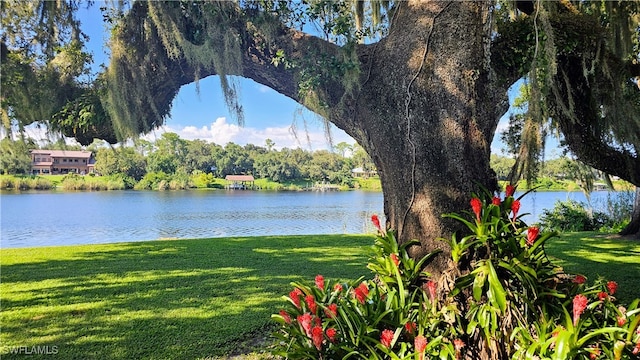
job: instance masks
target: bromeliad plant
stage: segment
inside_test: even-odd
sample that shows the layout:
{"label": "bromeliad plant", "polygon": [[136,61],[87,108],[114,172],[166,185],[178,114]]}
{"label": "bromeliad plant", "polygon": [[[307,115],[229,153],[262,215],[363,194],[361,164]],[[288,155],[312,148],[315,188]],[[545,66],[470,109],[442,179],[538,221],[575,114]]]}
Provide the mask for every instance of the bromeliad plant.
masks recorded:
{"label": "bromeliad plant", "polygon": [[455,354],[455,346],[449,339],[456,334],[442,319],[442,314],[449,313],[449,319],[455,319],[453,308],[440,306],[436,301],[434,284],[429,285],[432,291],[422,291],[421,285],[428,282],[429,274],[422,271],[426,262],[438,252],[432,253],[417,261],[408,255],[407,248],[418,242],[414,241],[398,245],[393,231],[384,232],[378,219],[374,214],[372,221],[379,231],[368,266],[375,278],[367,280],[360,279],[347,283],[331,283],[319,274],[312,285],[297,282],[289,295],[284,297],[288,306],[271,317],[281,325],[281,329],[275,335],[279,340],[273,353],[289,359],[334,359],[351,358],[374,359],[426,359],[436,355]]}
{"label": "bromeliad plant", "polygon": [[342,283],[333,283],[318,274],[314,284],[294,283],[292,292],[285,298],[287,306],[272,317],[282,326],[276,334],[279,341],[272,352],[289,359],[460,359],[473,353],[480,358],[515,359],[640,359],[640,299],[625,307],[615,304],[616,283],[599,279],[589,287],[584,276],[565,274],[561,268],[555,267],[545,254],[544,244],[556,234],[525,225],[519,212],[521,198],[514,198],[515,187],[508,185],[504,199],[485,191],[472,197],[470,203],[471,211],[444,216],[461,221],[469,229],[465,236],[448,239],[456,276],[452,289],[445,294],[436,293],[447,287],[439,286],[421,269],[437,252],[418,260],[411,258],[406,250],[418,241],[398,245],[393,231],[384,231],[376,215],[371,218],[379,232],[367,267],[372,271],[373,279]]}

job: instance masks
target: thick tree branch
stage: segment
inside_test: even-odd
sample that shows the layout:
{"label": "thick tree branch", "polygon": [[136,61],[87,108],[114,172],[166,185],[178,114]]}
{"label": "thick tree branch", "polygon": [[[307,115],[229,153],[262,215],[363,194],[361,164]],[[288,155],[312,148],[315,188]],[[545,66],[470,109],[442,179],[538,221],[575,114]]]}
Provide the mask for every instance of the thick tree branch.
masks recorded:
{"label": "thick tree branch", "polygon": [[[316,71],[327,66],[327,59],[340,58],[341,52],[340,47],[322,39],[287,27],[273,19],[268,19],[273,22],[269,35],[254,24],[252,12],[244,12],[234,3],[225,3],[225,13],[230,19],[222,33],[229,31],[229,25],[238,34],[241,57],[241,65],[223,74],[248,78],[271,88],[303,105],[314,112],[322,114],[323,110],[335,108],[341,100],[345,90],[339,77],[332,77],[330,71]],[[148,20],[150,10],[147,2],[136,2],[123,23],[119,41],[134,53],[132,57],[121,61],[122,69],[128,69],[123,76],[128,79],[122,86],[116,87],[111,91],[121,91],[132,83],[147,90],[149,94],[133,111],[137,111],[135,118],[144,119],[145,123],[140,125],[137,131],[143,132],[161,124],[170,111],[170,104],[182,86],[211,75],[220,75],[219,71],[212,66],[204,66],[188,61],[182,53],[178,58],[169,56],[159,35],[160,31],[154,27],[140,27],[143,23],[154,25]],[[319,102],[306,101],[300,91],[300,84],[307,80],[305,70],[314,69],[314,80],[318,85],[314,89]],[[191,28],[180,29],[186,38]],[[120,98],[132,99],[133,92]],[[223,26],[218,24],[207,24],[205,26]],[[197,46],[207,46],[207,41]],[[176,25],[182,23],[175,18]],[[175,16],[176,12],[166,12]],[[117,106],[119,101],[112,101]],[[160,5],[170,6],[165,3]]]}

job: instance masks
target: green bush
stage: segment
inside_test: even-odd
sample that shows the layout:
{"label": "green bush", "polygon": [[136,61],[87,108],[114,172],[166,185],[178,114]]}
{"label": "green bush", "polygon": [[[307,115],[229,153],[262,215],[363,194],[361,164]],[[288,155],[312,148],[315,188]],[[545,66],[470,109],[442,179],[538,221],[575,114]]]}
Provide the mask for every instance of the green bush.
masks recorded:
{"label": "green bush", "polygon": [[503,200],[487,192],[474,196],[470,203],[472,211],[445,216],[462,222],[468,229],[466,236],[456,235],[448,240],[451,250],[451,268],[436,281],[420,270],[434,253],[417,262],[409,256],[406,249],[416,243],[411,241],[398,247],[393,231],[384,232],[376,216],[372,218],[379,232],[368,267],[372,272],[372,279],[336,284],[318,274],[314,284],[293,283],[294,289],[285,298],[285,307],[272,318],[280,324],[273,353],[289,359],[345,359],[350,358],[373,359],[458,359],[483,353],[482,357],[508,359],[636,359],[640,351],[640,300],[635,300],[627,308],[616,304],[617,283],[601,279],[588,286],[584,277],[566,274],[550,262],[543,247],[556,233],[541,233],[538,227],[528,227],[521,221],[520,200],[513,197],[514,187],[510,186]]}
{"label": "green bush", "polygon": [[545,209],[540,218],[542,224],[550,230],[572,232],[579,231],[592,231],[598,229],[605,220],[607,216],[598,212],[590,213],[587,209],[587,205],[581,202],[571,200],[566,201],[557,201],[551,210]]}
{"label": "green bush", "polygon": [[633,199],[630,192],[622,192],[615,195],[608,194],[607,198],[599,208],[604,208],[606,212],[591,210],[585,203],[572,200],[556,202],[552,210],[545,209],[540,218],[542,224],[550,230],[570,232],[583,231],[594,231],[598,230],[605,231],[619,230],[627,224],[631,216],[633,204]]}

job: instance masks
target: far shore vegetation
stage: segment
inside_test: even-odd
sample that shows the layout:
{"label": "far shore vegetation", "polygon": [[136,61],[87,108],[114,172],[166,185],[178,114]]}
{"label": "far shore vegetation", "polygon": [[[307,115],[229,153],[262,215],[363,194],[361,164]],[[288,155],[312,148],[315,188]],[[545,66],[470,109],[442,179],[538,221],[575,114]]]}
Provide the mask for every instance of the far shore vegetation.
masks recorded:
{"label": "far shore vegetation", "polygon": [[[225,177],[229,175],[252,175],[255,179],[251,187],[258,190],[287,190],[296,191],[314,189],[350,190],[355,189],[381,191],[381,184],[375,166],[361,146],[344,143],[336,144],[331,151],[325,150],[310,151],[301,149],[276,148],[276,144],[268,138],[263,146],[249,144],[242,146],[232,143],[223,146],[201,140],[184,140],[174,133],[164,133],[157,141],[151,142],[140,139],[130,146],[109,147],[99,140],[84,148],[57,143],[39,146],[32,142],[28,143],[3,139],[1,143],[3,151],[0,155],[0,190],[40,190],[45,189],[80,190],[122,190],[127,189],[150,190],[223,189],[227,184]],[[566,156],[540,162],[536,178],[520,184],[519,189],[535,188],[539,191],[588,191],[596,183],[596,189],[605,187],[605,182],[601,174]],[[86,150],[91,151],[96,159],[95,170],[99,175],[31,175],[31,158],[28,151],[39,147],[45,149]],[[504,183],[514,165],[514,158],[493,154],[491,158],[491,166],[500,180]],[[614,190],[631,190],[633,186],[623,181],[613,181]]]}
{"label": "far shore vegetation", "polygon": [[[0,342],[3,346],[2,359],[19,358],[24,355],[11,354],[10,349],[20,346],[48,346],[61,359],[85,358],[136,359],[231,359],[244,352],[244,359],[266,359],[271,357],[265,351],[273,325],[269,316],[285,304],[282,296],[290,291],[292,281],[309,280],[320,274],[331,280],[354,280],[369,273],[366,268],[374,235],[312,235],[308,236],[272,236],[153,241],[91,245],[4,249],[0,250],[3,281],[0,285],[2,302]],[[622,303],[640,296],[640,243],[594,232],[565,233],[547,242],[546,249],[549,256],[567,271],[584,275],[591,281],[600,276],[617,281]],[[33,359],[47,358],[47,354],[35,354]]]}

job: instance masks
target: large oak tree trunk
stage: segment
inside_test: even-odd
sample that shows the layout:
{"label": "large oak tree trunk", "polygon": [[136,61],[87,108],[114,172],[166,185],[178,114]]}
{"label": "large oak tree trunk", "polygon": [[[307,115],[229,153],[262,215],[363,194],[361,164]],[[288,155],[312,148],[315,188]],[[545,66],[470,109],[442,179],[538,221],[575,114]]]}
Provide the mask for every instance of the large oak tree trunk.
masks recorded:
{"label": "large oak tree trunk", "polygon": [[384,196],[384,207],[389,227],[397,230],[400,241],[419,239],[422,245],[422,249],[414,249],[416,257],[437,249],[445,249],[444,255],[430,267],[437,272],[446,268],[447,253],[446,244],[438,238],[449,237],[457,228],[457,224],[443,219],[441,214],[468,209],[471,192],[478,189],[478,184],[492,190],[497,188],[496,178],[489,165],[490,145],[500,116],[506,108],[506,88],[497,87],[489,62],[487,15],[489,10],[486,4],[469,2],[402,2],[389,36],[371,49],[362,68],[371,70],[362,74],[362,90],[331,115],[331,120],[358,141],[371,156],[380,174]]}

